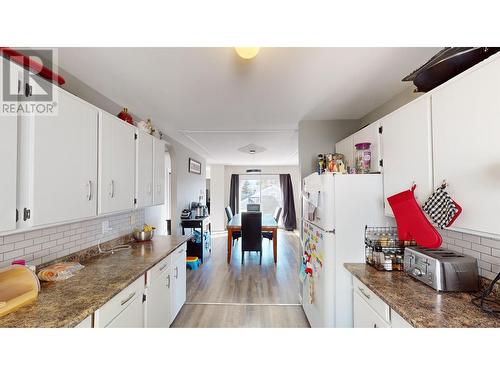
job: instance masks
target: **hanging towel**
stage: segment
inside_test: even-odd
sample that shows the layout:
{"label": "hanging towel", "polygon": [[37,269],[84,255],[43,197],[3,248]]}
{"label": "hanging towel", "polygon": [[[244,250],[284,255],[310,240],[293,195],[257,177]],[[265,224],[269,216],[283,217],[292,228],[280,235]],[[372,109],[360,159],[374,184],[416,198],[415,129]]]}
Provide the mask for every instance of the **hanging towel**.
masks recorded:
{"label": "hanging towel", "polygon": [[449,227],[461,213],[462,209],[450,196],[445,190],[447,184],[443,184],[435,190],[435,191],[422,206],[422,208],[437,225],[440,228]]}

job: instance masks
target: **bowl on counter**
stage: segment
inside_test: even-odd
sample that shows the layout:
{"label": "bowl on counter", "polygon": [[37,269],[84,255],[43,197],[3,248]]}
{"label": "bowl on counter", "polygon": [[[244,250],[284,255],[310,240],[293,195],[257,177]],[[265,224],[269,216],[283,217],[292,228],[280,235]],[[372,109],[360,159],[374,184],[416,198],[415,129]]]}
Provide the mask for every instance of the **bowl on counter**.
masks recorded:
{"label": "bowl on counter", "polygon": [[142,242],[149,241],[153,238],[154,234],[154,229],[150,231],[142,231],[136,230],[133,232],[133,236],[136,241],[138,242]]}

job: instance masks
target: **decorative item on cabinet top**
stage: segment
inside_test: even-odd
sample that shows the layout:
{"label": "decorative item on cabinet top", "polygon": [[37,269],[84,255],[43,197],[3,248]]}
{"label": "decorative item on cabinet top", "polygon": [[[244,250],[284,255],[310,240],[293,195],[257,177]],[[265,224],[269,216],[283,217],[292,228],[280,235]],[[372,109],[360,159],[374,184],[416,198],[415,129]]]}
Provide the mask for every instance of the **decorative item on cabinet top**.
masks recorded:
{"label": "decorative item on cabinet top", "polygon": [[124,107],[122,111],[117,115],[117,117],[126,122],[130,124],[134,125],[133,117],[128,112],[128,108]]}
{"label": "decorative item on cabinet top", "polygon": [[147,133],[151,135],[153,135],[155,131],[155,128],[153,127],[151,119],[147,119],[147,121],[140,121],[137,123],[137,127]]}
{"label": "decorative item on cabinet top", "polygon": [[500,51],[499,47],[446,47],[435,55],[425,64],[413,72],[409,75],[402,79],[402,81],[412,81],[416,87],[415,92],[427,92],[447,81],[496,53]]}

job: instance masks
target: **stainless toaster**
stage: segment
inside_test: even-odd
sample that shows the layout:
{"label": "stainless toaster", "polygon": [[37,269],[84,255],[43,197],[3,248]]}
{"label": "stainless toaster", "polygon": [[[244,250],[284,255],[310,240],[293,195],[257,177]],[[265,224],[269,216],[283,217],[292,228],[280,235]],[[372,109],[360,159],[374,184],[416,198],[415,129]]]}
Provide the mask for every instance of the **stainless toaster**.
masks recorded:
{"label": "stainless toaster", "polygon": [[416,279],[421,281],[438,291],[447,291],[451,292],[466,291],[477,291],[479,288],[478,265],[475,258],[445,249],[429,249],[418,247],[406,247],[404,254],[404,268],[405,272]]}

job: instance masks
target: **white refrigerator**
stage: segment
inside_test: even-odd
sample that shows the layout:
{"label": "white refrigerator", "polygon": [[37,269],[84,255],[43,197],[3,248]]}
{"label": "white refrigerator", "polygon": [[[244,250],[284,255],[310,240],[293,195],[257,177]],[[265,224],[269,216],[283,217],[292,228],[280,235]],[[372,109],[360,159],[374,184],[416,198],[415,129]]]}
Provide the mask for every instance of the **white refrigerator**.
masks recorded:
{"label": "white refrigerator", "polygon": [[303,263],[300,273],[303,309],[312,327],[352,327],[352,281],[350,273],[344,268],[344,263],[365,263],[364,231],[366,226],[385,226],[388,220],[384,217],[382,177],[380,174],[351,175],[333,174],[329,173],[321,175],[315,173],[303,179],[302,194],[303,209],[302,214],[302,259]]}

